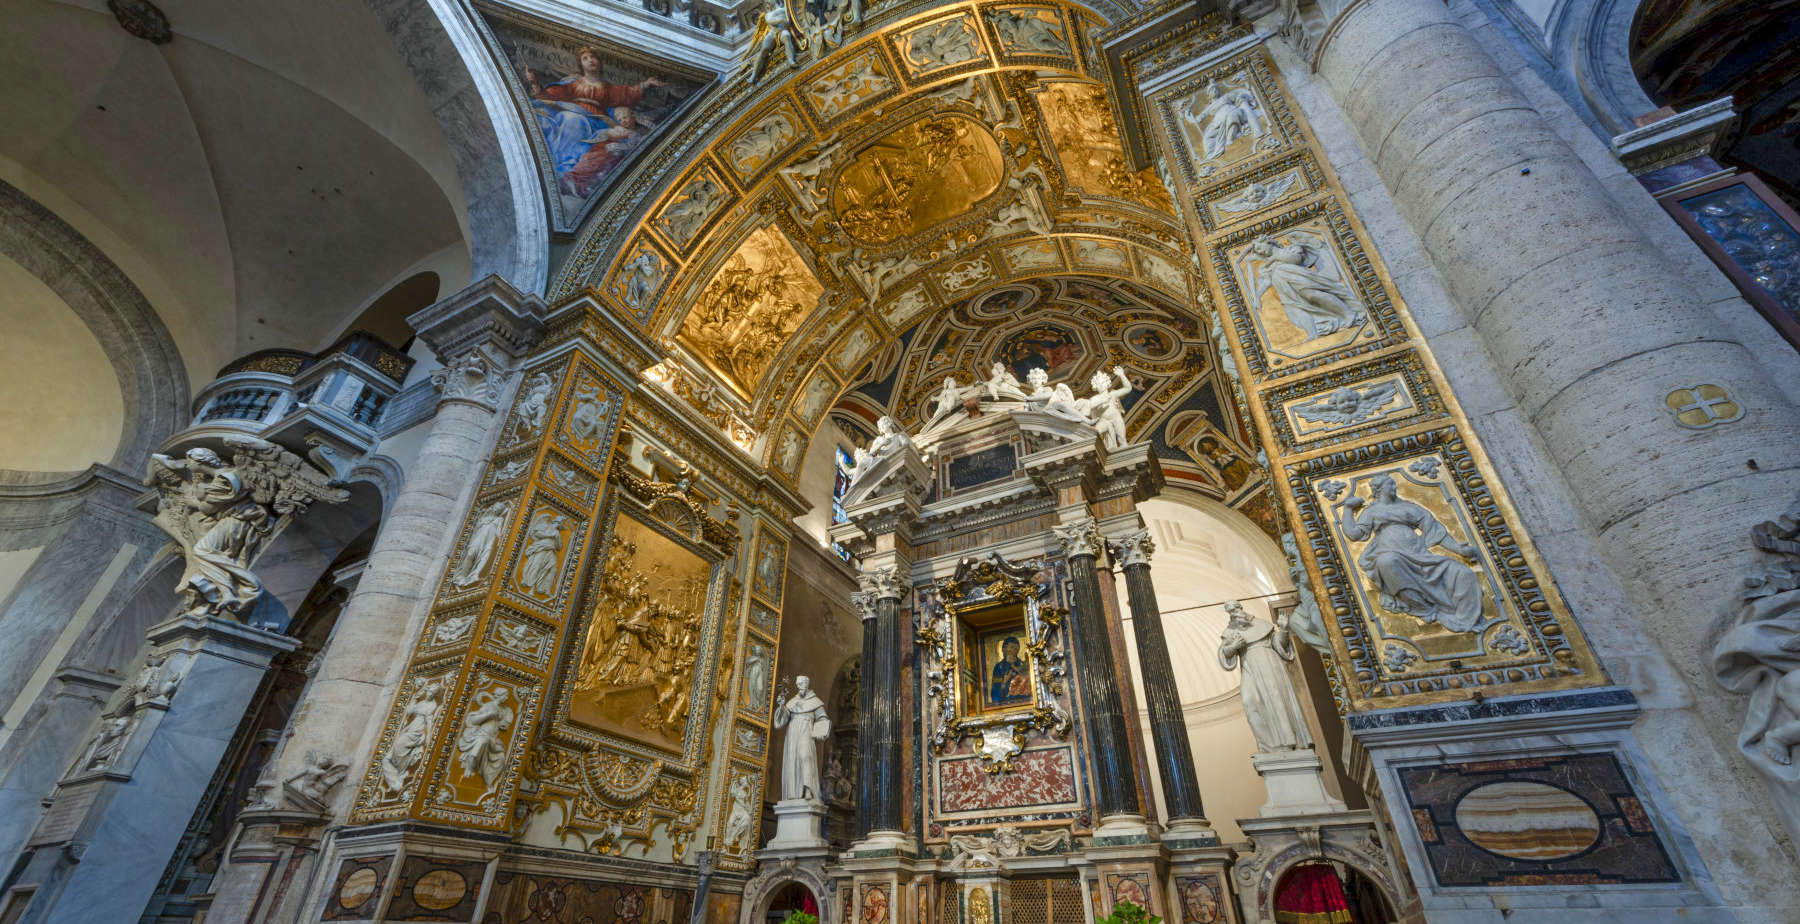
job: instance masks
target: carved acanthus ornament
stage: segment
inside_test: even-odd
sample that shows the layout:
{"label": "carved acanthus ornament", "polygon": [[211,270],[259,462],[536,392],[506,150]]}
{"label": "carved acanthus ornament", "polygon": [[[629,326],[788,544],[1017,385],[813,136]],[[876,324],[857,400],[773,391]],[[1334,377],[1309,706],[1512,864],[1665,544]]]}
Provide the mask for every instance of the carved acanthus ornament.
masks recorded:
{"label": "carved acanthus ornament", "polygon": [[1114,564],[1121,568],[1127,568],[1137,565],[1147,565],[1156,548],[1149,529],[1141,529],[1133,533],[1110,541],[1108,545]]}
{"label": "carved acanthus ornament", "polygon": [[505,373],[480,350],[472,350],[431,373],[431,381],[438,390],[442,401],[464,401],[491,411],[497,407],[499,386]]}
{"label": "carved acanthus ornament", "polygon": [[1090,516],[1064,525],[1053,526],[1052,530],[1064,554],[1069,557],[1088,556],[1098,558],[1104,549],[1104,544],[1097,521]]}
{"label": "carved acanthus ornament", "polygon": [[907,587],[900,576],[897,565],[864,569],[859,575],[859,587],[871,602],[883,599],[903,600]]}
{"label": "carved acanthus ornament", "polygon": [[348,499],[348,491],[331,483],[329,477],[284,448],[256,437],[228,435],[224,439],[230,462],[208,447],[191,448],[180,459],[153,453],[145,482],[158,492],[158,511],[153,521],[178,543],[187,565],[177,587],[187,616],[242,618],[262,593],[263,584],[250,567],[270,539],[315,501],[335,503]]}

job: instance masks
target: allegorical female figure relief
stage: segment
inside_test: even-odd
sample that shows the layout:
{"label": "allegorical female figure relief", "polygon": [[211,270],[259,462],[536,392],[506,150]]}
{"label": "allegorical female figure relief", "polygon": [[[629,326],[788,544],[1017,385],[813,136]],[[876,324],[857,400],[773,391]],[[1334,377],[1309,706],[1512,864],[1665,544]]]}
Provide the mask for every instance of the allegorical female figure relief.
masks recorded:
{"label": "allegorical female figure relief", "polygon": [[1370,540],[1358,562],[1379,592],[1381,606],[1439,624],[1455,632],[1475,632],[1482,620],[1482,596],[1478,574],[1467,564],[1433,550],[1438,545],[1473,561],[1478,553],[1473,546],[1456,541],[1438,519],[1424,507],[1398,497],[1396,482],[1385,474],[1373,480],[1370,502],[1355,494],[1345,500],[1338,511],[1341,530],[1350,541]]}
{"label": "allegorical female figure relief", "polygon": [[1252,242],[1249,254],[1264,261],[1257,274],[1260,278],[1259,292],[1273,291],[1289,321],[1313,339],[1347,329],[1363,321],[1366,315],[1355,295],[1328,267],[1320,267],[1321,259],[1317,250],[1305,242],[1294,240],[1283,243],[1267,236]]}

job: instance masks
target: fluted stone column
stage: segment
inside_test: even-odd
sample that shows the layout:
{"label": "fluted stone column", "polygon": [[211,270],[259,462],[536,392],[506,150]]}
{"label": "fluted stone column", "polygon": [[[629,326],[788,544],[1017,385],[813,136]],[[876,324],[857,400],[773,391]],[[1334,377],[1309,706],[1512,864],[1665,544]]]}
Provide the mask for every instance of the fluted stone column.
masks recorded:
{"label": "fluted stone column", "polygon": [[1105,620],[1097,563],[1103,545],[1096,521],[1090,517],[1053,528],[1068,560],[1072,595],[1071,619],[1074,628],[1078,685],[1081,692],[1084,727],[1092,760],[1098,809],[1103,829],[1110,818],[1122,818],[1135,827],[1142,827],[1142,816],[1127,726]]}
{"label": "fluted stone column", "polygon": [[[443,553],[459,523],[496,436],[497,414],[513,361],[533,343],[541,330],[542,303],[496,277],[489,277],[408,319],[445,364],[432,377],[439,394],[437,410],[400,493],[393,499],[355,591],[343,610],[285,744],[266,777],[279,780],[299,770],[308,750],[327,755],[356,767],[365,759],[379,733],[382,709],[411,649],[418,608],[430,595],[448,556]],[[260,901],[272,871],[266,864],[226,864],[219,877],[212,913],[221,920],[278,920],[283,912]],[[333,814],[341,818],[355,787],[337,786]],[[291,889],[288,898],[298,902],[304,889]]]}
{"label": "fluted stone column", "polygon": [[1141,675],[1147,703],[1156,758],[1170,823],[1188,822],[1187,827],[1207,827],[1190,744],[1149,565],[1155,542],[1146,528],[1107,543],[1114,562],[1121,568],[1126,582]]}
{"label": "fluted stone column", "polygon": [[[1800,440],[1800,415],[1657,247],[1619,212],[1602,184],[1442,0],[1337,0],[1321,5],[1331,16],[1317,35],[1315,69],[1359,135],[1372,163],[1550,457],[1636,606],[1635,618],[1688,681],[1663,699],[1698,713],[1657,719],[1647,749],[1669,789],[1707,791],[1705,806],[1678,799],[1721,887],[1734,901],[1753,901],[1772,882],[1783,881],[1772,806],[1755,794],[1736,748],[1737,707],[1714,688],[1703,652],[1703,627],[1735,594],[1752,558],[1745,532],[1800,486],[1792,449]],[[1719,384],[1744,411],[1742,419],[1700,430],[1680,426],[1664,402],[1673,391],[1701,383]],[[1527,478],[1508,482],[1515,497],[1533,494]],[[1767,847],[1751,850],[1743,840],[1752,836]]]}
{"label": "fluted stone column", "polygon": [[862,805],[859,811],[860,834],[877,836],[902,833],[902,751],[901,728],[902,692],[900,688],[901,636],[900,613],[906,582],[895,565],[865,570],[860,577],[864,640],[862,674],[864,705],[861,734],[864,749],[859,770],[859,787]]}

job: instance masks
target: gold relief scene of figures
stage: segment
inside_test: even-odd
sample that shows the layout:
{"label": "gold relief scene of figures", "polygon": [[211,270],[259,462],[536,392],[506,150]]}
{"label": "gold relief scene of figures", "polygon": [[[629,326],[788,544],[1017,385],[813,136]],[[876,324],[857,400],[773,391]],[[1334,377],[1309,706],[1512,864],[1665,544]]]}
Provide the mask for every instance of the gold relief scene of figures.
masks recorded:
{"label": "gold relief scene of figures", "polygon": [[863,242],[883,244],[923,230],[962,214],[997,189],[1004,173],[998,144],[987,129],[966,118],[953,116],[918,120],[890,134],[859,152],[839,176],[831,202],[846,232]]}
{"label": "gold relief scene of figures", "polygon": [[708,364],[743,396],[752,394],[779,348],[818,303],[825,289],[782,231],[771,225],[754,230],[702,291],[682,326],[681,338]]}
{"label": "gold relief scene of figures", "polygon": [[621,516],[601,570],[592,618],[581,653],[569,707],[570,720],[585,726],[676,753],[682,750],[683,734],[692,705],[693,674],[710,582],[711,566],[697,555],[649,526],[627,516]]}

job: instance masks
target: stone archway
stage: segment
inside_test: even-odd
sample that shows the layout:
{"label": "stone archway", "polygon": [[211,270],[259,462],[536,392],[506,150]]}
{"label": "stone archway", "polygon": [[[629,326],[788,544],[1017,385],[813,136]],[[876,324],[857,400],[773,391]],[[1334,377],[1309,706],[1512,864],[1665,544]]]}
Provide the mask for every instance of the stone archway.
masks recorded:
{"label": "stone archway", "polygon": [[816,857],[808,860],[784,859],[764,867],[762,872],[748,882],[744,889],[738,924],[763,924],[773,904],[788,887],[797,885],[807,890],[817,902],[819,924],[836,924],[833,914],[834,904],[830,899],[833,893],[832,882],[824,876],[823,859]]}

